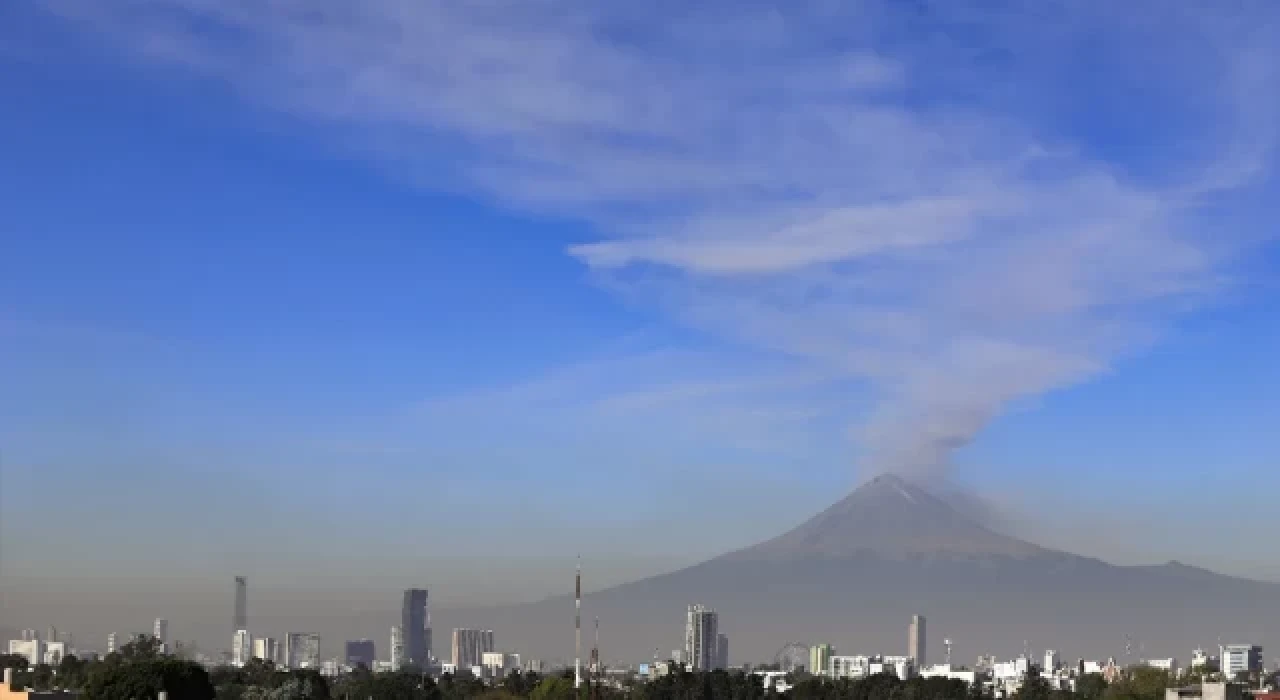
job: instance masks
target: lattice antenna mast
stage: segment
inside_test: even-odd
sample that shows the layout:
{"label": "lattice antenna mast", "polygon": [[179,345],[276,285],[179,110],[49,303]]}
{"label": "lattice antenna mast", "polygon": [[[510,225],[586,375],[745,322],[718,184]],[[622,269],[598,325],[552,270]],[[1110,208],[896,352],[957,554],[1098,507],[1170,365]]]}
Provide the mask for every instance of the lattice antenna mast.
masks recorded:
{"label": "lattice antenna mast", "polygon": [[582,680],[581,671],[581,631],[580,627],[581,609],[581,561],[579,555],[576,569],[575,582],[575,661],[574,665],[575,671],[575,689],[581,687]]}

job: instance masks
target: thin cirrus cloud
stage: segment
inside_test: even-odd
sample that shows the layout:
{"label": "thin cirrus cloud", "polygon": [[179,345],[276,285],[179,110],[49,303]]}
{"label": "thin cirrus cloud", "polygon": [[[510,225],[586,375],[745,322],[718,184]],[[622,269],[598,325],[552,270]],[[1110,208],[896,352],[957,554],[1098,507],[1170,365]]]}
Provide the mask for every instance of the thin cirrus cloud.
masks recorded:
{"label": "thin cirrus cloud", "polygon": [[[343,130],[349,144],[427,186],[481,193],[500,205],[588,221],[598,236],[566,251],[597,272],[605,285],[752,357],[780,357],[807,377],[787,398],[821,378],[831,387],[854,383],[873,400],[845,416],[869,470],[935,471],[1012,403],[1096,377],[1121,356],[1157,338],[1171,314],[1212,298],[1257,230],[1216,231],[1204,221],[1231,201],[1237,221],[1252,221],[1249,199],[1224,196],[1268,187],[1280,114],[1277,110],[1277,10],[1269,3],[995,3],[742,3],[702,5],[529,2],[150,0],[112,4],[59,0],[57,11],[142,56],[227,80],[252,100]],[[693,402],[726,389],[694,380],[690,388],[667,387],[647,398],[594,399],[616,409],[662,400]],[[751,398],[767,405],[769,390]]]}

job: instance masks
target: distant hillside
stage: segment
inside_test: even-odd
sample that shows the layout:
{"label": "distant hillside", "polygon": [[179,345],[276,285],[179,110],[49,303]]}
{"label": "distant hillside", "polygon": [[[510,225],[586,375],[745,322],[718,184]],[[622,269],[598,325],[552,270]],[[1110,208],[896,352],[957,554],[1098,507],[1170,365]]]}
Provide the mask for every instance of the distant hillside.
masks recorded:
{"label": "distant hillside", "polygon": [[[915,612],[928,617],[929,662],[941,661],[943,638],[954,640],[955,661],[971,663],[979,653],[1016,654],[1028,643],[1033,649],[1056,648],[1067,657],[1123,655],[1125,637],[1131,637],[1150,656],[1188,656],[1196,645],[1213,645],[1217,638],[1254,641],[1277,638],[1280,628],[1280,585],[1233,578],[1173,562],[1163,566],[1123,567],[1039,546],[989,530],[916,485],[893,476],[881,476],[803,524],[775,538],[675,572],[588,594],[584,602],[584,619],[601,618],[602,654],[606,659],[636,661],[680,647],[685,606],[696,602],[711,605],[721,613],[721,627],[729,635],[732,662],[768,660],[786,641],[829,642],[850,653],[905,653],[908,621]],[[572,659],[572,599],[567,596],[533,604],[469,611],[440,611],[436,616],[437,628],[481,625],[495,629],[499,646],[550,659]]]}

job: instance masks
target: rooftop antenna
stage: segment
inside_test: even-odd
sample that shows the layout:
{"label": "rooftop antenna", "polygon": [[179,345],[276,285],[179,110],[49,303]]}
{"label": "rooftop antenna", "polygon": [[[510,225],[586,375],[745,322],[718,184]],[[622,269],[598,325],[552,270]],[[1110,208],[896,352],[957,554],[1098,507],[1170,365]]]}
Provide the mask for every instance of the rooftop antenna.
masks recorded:
{"label": "rooftop antenna", "polygon": [[599,652],[599,617],[594,617],[594,643],[590,659],[590,663],[593,674],[598,674],[600,665]]}
{"label": "rooftop antenna", "polygon": [[582,680],[581,673],[581,661],[580,657],[581,647],[581,633],[580,624],[581,602],[581,560],[579,554],[577,563],[575,579],[575,642],[574,685],[575,689],[580,688]]}
{"label": "rooftop antenna", "polygon": [[593,697],[598,697],[599,687],[602,671],[599,655],[599,617],[594,617],[594,640],[590,663],[591,667],[592,685],[591,691]]}

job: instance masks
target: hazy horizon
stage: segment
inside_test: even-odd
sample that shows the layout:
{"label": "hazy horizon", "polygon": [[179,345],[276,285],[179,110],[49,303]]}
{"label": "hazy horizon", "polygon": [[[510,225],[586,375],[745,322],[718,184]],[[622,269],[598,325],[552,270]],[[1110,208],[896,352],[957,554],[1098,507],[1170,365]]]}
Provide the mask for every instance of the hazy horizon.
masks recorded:
{"label": "hazy horizon", "polygon": [[131,3],[55,0],[0,8],[0,382],[0,627],[143,630],[159,615],[203,639],[230,619],[231,576],[250,577],[250,609],[285,627],[329,612],[381,643],[405,587],[427,588],[439,610],[538,600],[565,590],[575,556],[585,558],[591,591],[677,569],[788,531],[878,473],[898,473],[945,494],[975,519],[1031,542],[1121,565],[1178,562],[1280,583],[1280,541],[1270,535],[1280,483],[1280,254],[1274,204],[1280,196],[1280,5],[1258,2],[899,3],[892,0],[618,5],[571,0],[525,3],[139,0]]}

